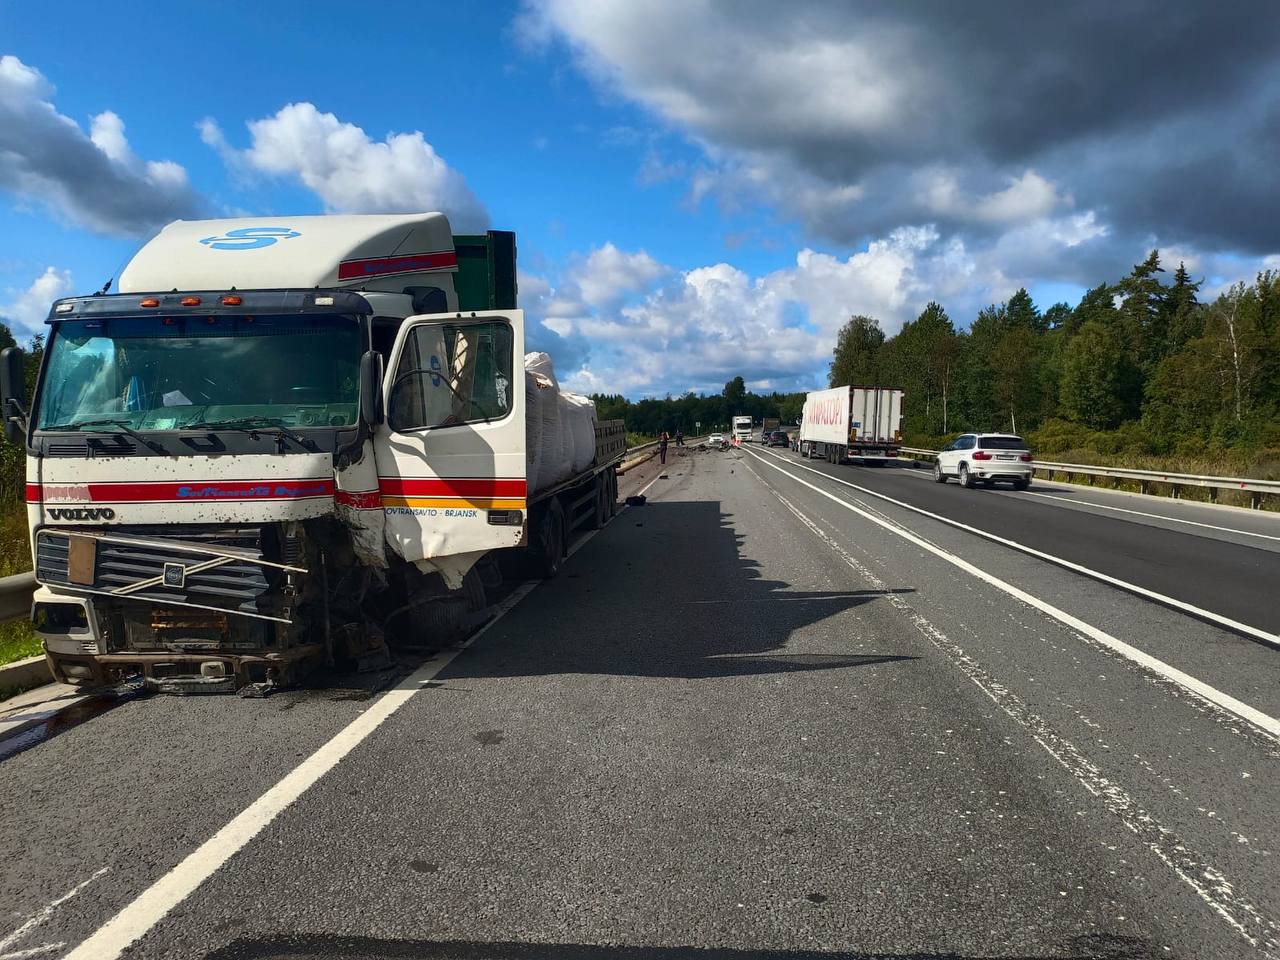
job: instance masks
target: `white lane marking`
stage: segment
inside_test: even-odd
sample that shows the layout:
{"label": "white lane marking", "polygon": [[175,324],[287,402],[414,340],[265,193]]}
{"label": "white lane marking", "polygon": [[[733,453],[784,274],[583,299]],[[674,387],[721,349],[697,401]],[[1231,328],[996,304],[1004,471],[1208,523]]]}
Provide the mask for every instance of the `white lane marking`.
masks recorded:
{"label": "white lane marking", "polygon": [[4,951],[18,942],[31,931],[49,919],[58,907],[72,899],[86,887],[100,877],[109,871],[110,867],[102,867],[85,880],[79,883],[66,893],[52,901],[38,911],[18,928],[0,940],[0,951]]}
{"label": "white lane marking", "polygon": [[1006,687],[900,595],[888,590],[884,581],[842,547],[752,470],[755,475],[796,517],[872,587],[883,592],[889,603],[906,615],[919,632],[935,646],[1008,716],[1021,726],[1091,794],[1096,797],[1151,851],[1252,946],[1261,946],[1272,958],[1280,948],[1276,924],[1267,918],[1227,880],[1220,871],[1191,850],[1179,838],[1143,809],[1123,787],[1109,780],[1075,744],[1059,735],[1053,727]]}
{"label": "white lane marking", "polygon": [[46,944],[36,947],[27,948],[0,954],[0,960],[26,960],[29,958],[56,951],[65,946],[65,942],[59,942]]}
{"label": "white lane marking", "polygon": [[1232,713],[1263,731],[1276,740],[1280,740],[1280,721],[1135,647],[1089,624],[1051,604],[975,566],[904,527],[883,519],[821,488],[761,457],[754,455],[764,464],[828,499],[930,552],[951,564],[1042,612],[1117,653],[1206,701]]}
{"label": "white lane marking", "polygon": [[[116,960],[272,822],[454,660],[481,637],[544,580],[525,581],[497,605],[493,617],[458,646],[436,655],[399,683],[276,784],[71,951],[62,960]],[[587,531],[566,553],[571,557],[600,531]]]}
{"label": "white lane marking", "polygon": [[1248,531],[1180,518],[1134,510],[1033,491],[1024,491],[1019,496],[1056,500],[1084,507],[1103,509],[1211,529],[1235,534],[1280,542],[1280,536]]}
{"label": "white lane marking", "polygon": [[[868,495],[965,531],[1127,591],[1184,611],[1193,615],[1255,638],[1270,646],[1280,648],[1280,634],[1276,634],[1123,580],[998,535],[924,509],[862,486],[770,453],[772,457]],[[750,451],[752,456],[767,463],[760,454]],[[799,482],[806,482],[792,474],[788,474]],[[774,464],[767,464],[779,470]]]}

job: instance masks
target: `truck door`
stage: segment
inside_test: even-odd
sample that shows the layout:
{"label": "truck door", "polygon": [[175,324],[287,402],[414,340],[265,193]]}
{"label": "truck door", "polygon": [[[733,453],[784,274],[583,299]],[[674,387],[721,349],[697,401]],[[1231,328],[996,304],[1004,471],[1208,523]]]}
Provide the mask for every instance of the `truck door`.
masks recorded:
{"label": "truck door", "polygon": [[400,328],[384,380],[386,418],[373,437],[387,541],[393,552],[425,569],[439,571],[450,586],[457,586],[468,569],[487,551],[522,544],[527,517],[524,349],[524,318],[520,309],[411,317]]}

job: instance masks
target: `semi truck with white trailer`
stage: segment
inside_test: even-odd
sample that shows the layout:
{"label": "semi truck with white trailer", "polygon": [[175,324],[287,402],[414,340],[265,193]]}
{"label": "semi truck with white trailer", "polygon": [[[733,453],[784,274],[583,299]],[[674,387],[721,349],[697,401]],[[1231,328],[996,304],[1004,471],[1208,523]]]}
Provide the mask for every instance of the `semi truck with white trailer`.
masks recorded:
{"label": "semi truck with white trailer", "polygon": [[901,444],[903,390],[897,388],[845,386],[807,393],[803,407],[797,452],[807,458],[822,458],[834,464],[853,460],[864,463],[878,464],[897,457]]}
{"label": "semi truck with white trailer", "polygon": [[30,405],[24,394],[22,353],[13,347],[0,354],[0,395],[6,436],[27,450],[26,498],[36,580],[32,617],[56,679],[99,686],[139,676],[153,689],[177,692],[265,692],[319,663],[385,664],[389,641],[431,649],[455,640],[484,613],[485,593],[512,563],[546,577],[557,572],[573,527],[602,525],[614,513],[625,432],[620,420],[597,424],[592,401],[561,391],[546,355],[525,355],[524,315],[516,306],[515,235],[504,232],[455,237],[444,214],[329,216],[173,222],[139,250],[120,274],[116,292],[66,298],[53,303],[41,369]]}
{"label": "semi truck with white trailer", "polygon": [[751,416],[734,416],[732,422],[732,429],[734,440],[740,442],[750,442],[752,438],[752,433],[753,425]]}

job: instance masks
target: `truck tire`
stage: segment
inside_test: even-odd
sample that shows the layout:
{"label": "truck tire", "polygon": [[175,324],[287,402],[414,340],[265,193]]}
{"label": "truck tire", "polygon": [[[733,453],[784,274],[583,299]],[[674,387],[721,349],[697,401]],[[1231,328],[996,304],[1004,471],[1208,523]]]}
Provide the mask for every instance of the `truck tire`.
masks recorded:
{"label": "truck tire", "polygon": [[618,514],[618,497],[617,474],[615,470],[611,469],[606,472],[606,479],[607,514],[610,519]]}
{"label": "truck tire", "polygon": [[602,472],[593,480],[594,486],[593,511],[590,518],[590,529],[597,530],[602,528],[609,519],[608,492],[609,486],[607,476]]}
{"label": "truck tire", "polygon": [[552,499],[544,511],[538,526],[538,533],[534,558],[535,575],[541,579],[553,579],[559,572],[565,553],[565,519],[563,509],[558,499]]}

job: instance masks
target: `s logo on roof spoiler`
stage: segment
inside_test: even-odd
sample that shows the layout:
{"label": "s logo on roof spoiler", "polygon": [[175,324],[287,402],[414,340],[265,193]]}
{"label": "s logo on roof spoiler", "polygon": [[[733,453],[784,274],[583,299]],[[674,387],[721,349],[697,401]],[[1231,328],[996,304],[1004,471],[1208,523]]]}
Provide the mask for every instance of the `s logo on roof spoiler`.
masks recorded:
{"label": "s logo on roof spoiler", "polygon": [[216,250],[245,250],[258,249],[273,245],[279,240],[294,238],[300,236],[299,232],[283,227],[247,227],[228,231],[224,236],[213,236],[202,239],[198,242]]}

